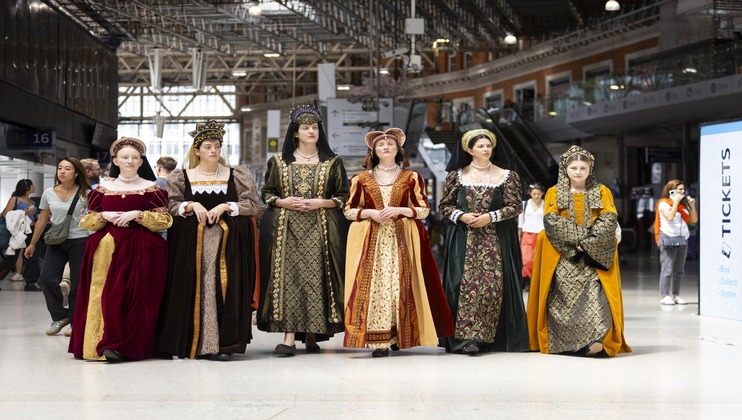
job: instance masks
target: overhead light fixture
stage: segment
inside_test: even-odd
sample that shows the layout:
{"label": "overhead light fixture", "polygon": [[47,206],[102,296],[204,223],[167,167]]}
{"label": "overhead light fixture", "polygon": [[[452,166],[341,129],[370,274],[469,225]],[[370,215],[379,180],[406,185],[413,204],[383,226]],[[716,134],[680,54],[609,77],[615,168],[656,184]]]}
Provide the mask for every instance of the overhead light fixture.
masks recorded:
{"label": "overhead light fixture", "polygon": [[614,0],[608,0],[605,5],[605,10],[608,11],[612,12],[619,11],[620,9],[620,5],[618,1]]}
{"label": "overhead light fixture", "polygon": [[233,71],[232,72],[232,76],[235,77],[243,77],[247,76],[247,72],[245,71],[239,70],[235,70]]}
{"label": "overhead light fixture", "polygon": [[688,67],[682,70],[683,73],[689,73],[693,74],[697,73],[697,71],[696,69],[691,67]]}
{"label": "overhead light fixture", "polygon": [[507,34],[504,38],[504,40],[505,44],[512,45],[517,43],[517,38],[512,34],[511,33],[507,33]]}
{"label": "overhead light fixture", "polygon": [[347,84],[343,84],[341,85],[337,85],[336,90],[341,91],[346,91],[350,90],[351,86]]}
{"label": "overhead light fixture", "polygon": [[255,0],[246,3],[242,6],[248,9],[248,15],[251,16],[257,17],[262,15],[262,9],[261,9],[259,1]]}
{"label": "overhead light fixture", "polygon": [[433,42],[433,48],[435,49],[441,47],[441,44],[446,44],[450,43],[450,41],[449,39],[439,38]]}
{"label": "overhead light fixture", "polygon": [[549,114],[548,115],[553,117],[554,116],[558,115],[557,114],[557,112],[555,111],[551,111],[547,113]]}
{"label": "overhead light fixture", "polygon": [[611,85],[610,86],[610,90],[620,90],[624,88],[624,86],[622,85],[613,84]]}
{"label": "overhead light fixture", "polygon": [[252,110],[252,108],[248,106],[242,106],[240,109],[241,112],[245,112],[245,113],[253,111]]}
{"label": "overhead light fixture", "polygon": [[266,53],[265,52],[264,57],[269,58],[273,58],[280,57],[280,54],[276,53]]}
{"label": "overhead light fixture", "polygon": [[388,75],[390,73],[388,68],[384,67],[383,67],[379,69],[378,73],[381,75]]}

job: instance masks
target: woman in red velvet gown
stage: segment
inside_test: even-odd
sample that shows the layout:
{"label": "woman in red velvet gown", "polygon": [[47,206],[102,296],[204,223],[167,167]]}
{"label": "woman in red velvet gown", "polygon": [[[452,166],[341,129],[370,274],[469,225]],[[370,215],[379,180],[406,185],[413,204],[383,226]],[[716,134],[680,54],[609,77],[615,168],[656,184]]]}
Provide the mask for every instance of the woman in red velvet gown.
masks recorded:
{"label": "woman in red velvet gown", "polygon": [[168,194],[153,183],[155,177],[145,157],[146,146],[138,139],[122,138],[112,144],[111,151],[113,166],[111,181],[102,181],[88,196],[88,213],[80,220],[80,227],[94,232],[87,241],[83,261],[69,351],[77,358],[117,362],[127,359],[144,359],[157,356],[156,335],[157,319],[167,274],[167,243],[157,232],[167,229],[172,223],[172,217],[167,211]]}

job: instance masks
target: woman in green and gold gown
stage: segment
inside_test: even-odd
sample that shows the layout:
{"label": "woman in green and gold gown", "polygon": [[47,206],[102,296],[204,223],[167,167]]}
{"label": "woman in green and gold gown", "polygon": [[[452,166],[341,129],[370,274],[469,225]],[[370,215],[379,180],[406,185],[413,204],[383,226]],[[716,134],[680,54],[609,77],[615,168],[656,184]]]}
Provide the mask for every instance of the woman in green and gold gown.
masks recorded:
{"label": "woman in green and gold gown", "polygon": [[261,222],[260,233],[261,288],[258,328],[263,331],[284,333],[284,341],[276,346],[276,352],[283,355],[292,355],[296,353],[295,339],[305,341],[307,353],[316,353],[320,351],[317,341],[327,340],[336,333],[343,331],[343,292],[342,283],[345,259],[345,247],[348,223],[341,212],[348,195],[348,180],[342,160],[330,148],[322,126],[322,117],[316,107],[305,105],[293,109],[282,152],[269,159],[262,197],[268,208]]}

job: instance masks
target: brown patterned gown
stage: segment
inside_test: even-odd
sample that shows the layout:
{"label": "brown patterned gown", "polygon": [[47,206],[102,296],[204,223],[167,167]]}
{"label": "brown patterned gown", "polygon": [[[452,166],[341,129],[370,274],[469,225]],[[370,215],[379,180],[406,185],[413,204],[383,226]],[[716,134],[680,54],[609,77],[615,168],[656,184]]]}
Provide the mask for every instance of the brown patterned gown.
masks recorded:
{"label": "brown patterned gown", "polygon": [[[494,344],[501,318],[511,320],[501,329],[502,333],[498,341],[505,343],[503,347],[511,352],[527,350],[525,336],[525,313],[519,286],[520,261],[515,234],[515,219],[521,210],[520,180],[516,172],[508,171],[497,183],[462,184],[460,171],[453,171],[447,176],[443,197],[439,206],[441,213],[452,221],[448,231],[444,271],[444,285],[447,297],[455,322],[455,336],[445,340],[447,351],[459,351],[469,343],[473,342],[480,346]],[[478,229],[469,229],[457,219],[464,213],[486,213],[496,211],[496,221]],[[507,311],[503,311],[504,301],[507,301]],[[509,299],[505,299],[507,289]],[[503,318],[503,312],[508,312]]]}

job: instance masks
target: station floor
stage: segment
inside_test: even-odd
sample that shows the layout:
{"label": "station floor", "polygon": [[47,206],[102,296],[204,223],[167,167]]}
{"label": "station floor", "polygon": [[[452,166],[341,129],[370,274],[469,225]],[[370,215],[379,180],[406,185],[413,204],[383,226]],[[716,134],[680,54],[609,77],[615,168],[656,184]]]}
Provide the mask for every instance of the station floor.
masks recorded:
{"label": "station floor", "polygon": [[628,254],[622,266],[626,337],[635,352],[611,358],[591,358],[533,353],[488,353],[473,357],[446,353],[438,348],[415,348],[391,354],[388,358],[372,359],[368,350],[343,349],[342,335],[322,344],[322,354],[305,354],[302,345],[294,358],[277,357],[272,351],[282,336],[256,331],[246,353],[226,363],[204,360],[153,360],[115,364],[74,360],[67,352],[68,339],[61,334],[49,337],[43,334],[50,322],[41,293],[22,291],[22,283],[0,280],[0,419],[9,419],[255,419],[371,419],[447,419],[470,418],[539,419],[715,419],[738,418],[742,412],[742,322],[698,315],[698,261],[689,260],[682,295],[690,305],[661,307],[657,290],[659,261],[646,255]]}

